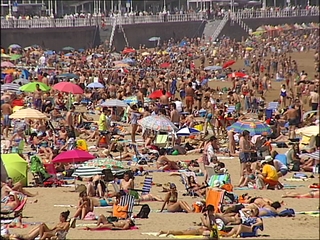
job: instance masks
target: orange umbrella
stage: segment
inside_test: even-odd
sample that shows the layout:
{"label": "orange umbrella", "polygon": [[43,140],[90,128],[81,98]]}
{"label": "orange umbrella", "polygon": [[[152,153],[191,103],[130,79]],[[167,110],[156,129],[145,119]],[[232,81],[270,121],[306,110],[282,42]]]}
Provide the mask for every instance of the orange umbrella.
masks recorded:
{"label": "orange umbrella", "polygon": [[4,72],[2,73],[8,74],[16,72],[15,71],[15,69],[6,69],[2,71]]}

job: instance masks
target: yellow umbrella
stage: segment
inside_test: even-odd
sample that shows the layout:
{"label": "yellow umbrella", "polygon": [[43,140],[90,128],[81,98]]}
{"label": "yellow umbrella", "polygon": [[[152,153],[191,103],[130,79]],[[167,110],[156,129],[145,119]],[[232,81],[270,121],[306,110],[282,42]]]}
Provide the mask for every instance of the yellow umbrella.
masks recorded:
{"label": "yellow umbrella", "polygon": [[248,51],[252,51],[254,49],[251,47],[246,47],[247,52]]}
{"label": "yellow umbrella", "polygon": [[6,74],[14,73],[15,71],[15,69],[7,69],[2,72]]}
{"label": "yellow umbrella", "polygon": [[261,35],[266,31],[254,31],[256,32],[252,32],[251,35]]}
{"label": "yellow umbrella", "polygon": [[145,56],[147,56],[151,54],[148,52],[144,52],[140,55]]}
{"label": "yellow umbrella", "polygon": [[26,108],[17,111],[9,116],[9,118],[14,119],[47,119],[47,116],[41,112],[35,109],[30,108]]}
{"label": "yellow umbrella", "polygon": [[163,56],[164,55],[168,55],[169,53],[166,51],[162,51]]}

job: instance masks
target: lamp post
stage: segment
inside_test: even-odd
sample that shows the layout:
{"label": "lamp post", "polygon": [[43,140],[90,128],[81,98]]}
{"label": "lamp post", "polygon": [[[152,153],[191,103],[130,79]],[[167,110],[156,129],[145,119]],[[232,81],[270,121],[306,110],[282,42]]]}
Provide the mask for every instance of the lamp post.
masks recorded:
{"label": "lamp post", "polygon": [[166,13],[167,12],[166,7],[166,0],[163,0],[163,6],[164,4],[163,9],[163,13]]}
{"label": "lamp post", "polygon": [[9,0],[8,3],[9,10],[8,8],[9,11],[8,14],[10,18],[12,15],[11,2],[11,0]]}

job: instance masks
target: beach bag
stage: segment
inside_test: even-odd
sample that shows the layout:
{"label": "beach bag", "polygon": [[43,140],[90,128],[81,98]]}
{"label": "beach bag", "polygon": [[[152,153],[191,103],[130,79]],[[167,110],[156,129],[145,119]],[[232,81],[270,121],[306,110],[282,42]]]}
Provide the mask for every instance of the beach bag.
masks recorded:
{"label": "beach bag", "polygon": [[277,215],[280,217],[293,217],[295,216],[295,212],[294,209],[290,208],[288,208],[282,211]]}
{"label": "beach bag", "polygon": [[126,205],[124,206],[116,205],[116,203],[113,207],[113,217],[116,217],[120,219],[126,219],[128,215],[128,207],[130,206]]}
{"label": "beach bag", "polygon": [[138,214],[137,213],[137,218],[148,218],[148,216],[151,210],[148,204],[146,204],[142,205],[142,206]]}

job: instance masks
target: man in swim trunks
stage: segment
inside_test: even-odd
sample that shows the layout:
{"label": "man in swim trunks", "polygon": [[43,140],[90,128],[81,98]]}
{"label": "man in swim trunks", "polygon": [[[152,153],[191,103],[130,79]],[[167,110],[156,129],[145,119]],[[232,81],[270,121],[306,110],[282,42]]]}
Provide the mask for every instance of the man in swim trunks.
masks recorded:
{"label": "man in swim trunks", "polygon": [[5,98],[4,101],[4,102],[1,106],[1,113],[3,118],[3,122],[2,135],[3,133],[5,137],[8,138],[9,128],[10,126],[11,128],[11,121],[9,117],[12,113],[12,108],[9,101],[9,98]]}
{"label": "man in swim trunks", "polygon": [[192,113],[192,107],[194,103],[194,95],[195,91],[192,87],[192,82],[189,82],[185,90],[186,96],[185,98],[187,110],[190,113]]}

